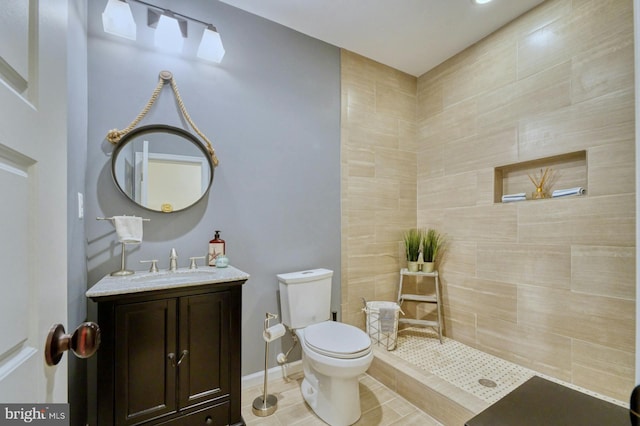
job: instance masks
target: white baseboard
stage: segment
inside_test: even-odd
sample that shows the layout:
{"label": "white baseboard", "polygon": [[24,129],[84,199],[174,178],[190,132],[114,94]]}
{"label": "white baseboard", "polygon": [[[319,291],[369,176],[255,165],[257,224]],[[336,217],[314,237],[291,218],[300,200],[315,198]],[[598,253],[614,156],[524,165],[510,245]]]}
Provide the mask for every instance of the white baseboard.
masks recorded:
{"label": "white baseboard", "polygon": [[[290,363],[287,363],[282,366],[271,367],[268,371],[268,382],[286,377],[302,371],[302,361],[298,360]],[[246,389],[254,386],[264,384],[264,371],[260,371],[242,377],[242,389]]]}

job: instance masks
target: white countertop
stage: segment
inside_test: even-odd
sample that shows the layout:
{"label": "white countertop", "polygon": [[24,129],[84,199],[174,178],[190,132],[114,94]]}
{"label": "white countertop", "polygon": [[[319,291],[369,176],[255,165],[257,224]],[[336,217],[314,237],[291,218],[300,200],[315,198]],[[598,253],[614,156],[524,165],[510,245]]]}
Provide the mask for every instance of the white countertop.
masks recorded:
{"label": "white countertop", "polygon": [[139,272],[126,276],[106,276],[93,286],[85,293],[87,298],[93,298],[117,295],[178,288],[185,288],[199,285],[247,280],[250,275],[231,266],[223,268],[203,267],[193,270],[186,268],[181,268],[174,272],[165,271],[155,272]]}

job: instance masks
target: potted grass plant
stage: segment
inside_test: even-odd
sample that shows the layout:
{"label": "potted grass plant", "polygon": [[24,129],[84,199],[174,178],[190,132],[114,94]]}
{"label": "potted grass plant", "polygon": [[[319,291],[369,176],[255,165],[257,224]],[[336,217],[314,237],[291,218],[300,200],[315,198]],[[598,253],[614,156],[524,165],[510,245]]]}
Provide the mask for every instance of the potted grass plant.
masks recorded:
{"label": "potted grass plant", "polygon": [[433,272],[435,267],[435,263],[439,256],[442,252],[446,241],[444,236],[439,233],[435,230],[430,228],[426,232],[422,240],[422,251],[424,264],[423,265],[423,272]]}
{"label": "potted grass plant", "polygon": [[423,231],[419,229],[413,228],[405,232],[404,237],[405,250],[407,263],[407,267],[410,272],[418,272],[418,260],[420,252],[421,245],[423,237]]}

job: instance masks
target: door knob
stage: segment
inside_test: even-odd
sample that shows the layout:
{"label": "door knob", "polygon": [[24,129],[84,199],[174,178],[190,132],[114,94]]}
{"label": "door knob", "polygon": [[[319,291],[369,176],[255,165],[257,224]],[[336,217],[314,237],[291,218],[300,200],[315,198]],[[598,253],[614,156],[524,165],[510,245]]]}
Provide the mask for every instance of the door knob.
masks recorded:
{"label": "door knob", "polygon": [[51,327],[46,340],[44,354],[47,365],[52,366],[58,364],[61,359],[64,352],[70,349],[78,358],[89,358],[96,352],[100,344],[100,328],[96,323],[90,322],[85,322],[78,326],[72,334],[65,334],[65,330],[63,324],[55,324]]}

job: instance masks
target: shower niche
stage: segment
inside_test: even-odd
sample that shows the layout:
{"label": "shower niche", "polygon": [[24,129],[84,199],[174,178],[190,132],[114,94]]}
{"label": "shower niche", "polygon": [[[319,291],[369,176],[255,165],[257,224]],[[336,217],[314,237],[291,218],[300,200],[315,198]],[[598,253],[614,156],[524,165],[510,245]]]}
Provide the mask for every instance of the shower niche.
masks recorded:
{"label": "shower niche", "polygon": [[552,173],[547,175],[547,186],[550,198],[552,190],[581,187],[587,190],[588,184],[587,154],[585,150],[577,151],[495,167],[494,172],[494,203],[502,203],[502,195],[524,193],[527,197],[527,201],[533,198],[531,194],[537,190],[532,180],[543,175],[545,170],[549,169]]}

